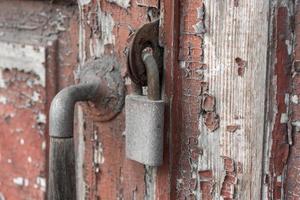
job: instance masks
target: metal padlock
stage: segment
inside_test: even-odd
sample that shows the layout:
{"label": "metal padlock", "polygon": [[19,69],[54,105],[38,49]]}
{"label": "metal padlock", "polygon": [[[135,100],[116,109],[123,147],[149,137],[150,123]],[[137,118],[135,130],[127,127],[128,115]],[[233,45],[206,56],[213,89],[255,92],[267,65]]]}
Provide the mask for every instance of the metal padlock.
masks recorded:
{"label": "metal padlock", "polygon": [[162,164],[163,158],[163,139],[164,117],[164,101],[160,99],[160,86],[158,66],[152,54],[148,52],[142,54],[142,57],[146,68],[148,88],[148,95],[144,96],[137,92],[133,94],[127,95],[125,100],[126,120],[126,157],[146,165],[153,166],[158,166]]}

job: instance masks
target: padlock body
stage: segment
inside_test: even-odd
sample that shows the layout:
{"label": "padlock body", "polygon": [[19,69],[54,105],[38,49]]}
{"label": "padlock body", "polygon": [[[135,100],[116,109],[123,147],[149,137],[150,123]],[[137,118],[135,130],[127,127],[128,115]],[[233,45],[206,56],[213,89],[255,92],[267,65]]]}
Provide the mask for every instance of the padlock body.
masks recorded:
{"label": "padlock body", "polygon": [[164,104],[163,100],[149,100],[146,96],[134,95],[128,95],[125,100],[126,118],[126,154],[127,158],[131,159],[146,165],[153,166],[158,166],[162,164],[163,158],[163,139],[164,117]]}

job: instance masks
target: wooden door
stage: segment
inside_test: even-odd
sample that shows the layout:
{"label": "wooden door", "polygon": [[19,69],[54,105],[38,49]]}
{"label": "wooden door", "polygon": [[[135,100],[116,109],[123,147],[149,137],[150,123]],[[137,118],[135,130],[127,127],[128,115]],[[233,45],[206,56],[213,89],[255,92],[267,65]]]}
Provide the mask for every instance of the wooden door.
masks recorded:
{"label": "wooden door", "polygon": [[40,1],[2,0],[0,7],[0,199],[44,199],[47,186],[48,124],[48,109],[52,98],[61,89],[74,83],[85,62],[106,55],[114,56],[121,67],[121,75],[124,80],[126,89],[130,88],[131,81],[127,73],[127,55],[130,41],[140,26],[156,18],[160,19],[160,43],[164,50],[164,61],[163,96],[165,103],[164,164],[159,168],[147,167],[125,158],[125,119],[124,110],[110,121],[100,122],[80,105],[76,107],[75,121],[77,182],[77,196],[78,200],[89,199],[179,200],[192,199],[296,199],[300,196],[297,185],[299,164],[298,154],[299,111],[298,104],[298,31],[298,6],[294,1],[282,0],[269,1],[249,0],[220,1],[216,0],[116,0]]}
{"label": "wooden door", "polygon": [[47,187],[47,182],[48,128],[47,121],[49,103],[58,90],[74,82],[73,72],[77,64],[78,18],[78,10],[75,4],[59,2],[53,4],[48,1],[4,1],[0,1],[0,96],[1,100],[0,109],[0,200],[9,199],[13,200],[22,199],[44,199]]}

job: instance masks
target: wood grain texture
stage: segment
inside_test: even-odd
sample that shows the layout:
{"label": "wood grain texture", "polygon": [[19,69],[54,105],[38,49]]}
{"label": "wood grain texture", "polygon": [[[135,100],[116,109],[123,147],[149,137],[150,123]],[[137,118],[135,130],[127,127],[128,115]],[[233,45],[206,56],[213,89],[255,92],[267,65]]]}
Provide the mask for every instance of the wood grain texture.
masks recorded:
{"label": "wood grain texture", "polygon": [[[78,171],[77,180],[79,180],[78,191],[82,191],[86,194],[80,194],[81,198],[90,199],[154,199],[155,184],[153,180],[156,175],[142,165],[136,162],[126,159],[125,154],[125,137],[123,133],[125,129],[125,114],[121,113],[111,121],[103,123],[98,123],[96,118],[89,117],[84,109],[82,114],[78,118],[78,125],[82,126],[78,132],[79,145],[78,152],[81,162],[78,166]],[[126,83],[129,89],[130,80],[127,76],[127,56],[128,48],[134,32],[141,26],[149,21],[148,11],[156,9],[150,6],[154,3],[158,4],[158,0],[150,1],[142,1],[146,4],[139,5],[137,1],[130,1],[130,7],[124,6],[127,1],[109,1],[103,0],[85,1],[81,0],[79,6],[79,21],[80,26],[79,33],[79,62],[82,64],[88,60],[102,56],[103,54],[115,56],[121,66],[121,75],[127,80]],[[78,71],[81,71],[79,66]]]}
{"label": "wood grain texture", "polygon": [[[199,137],[199,144],[204,153],[199,156],[199,162],[198,167],[199,171],[211,170],[213,177],[213,199],[227,198],[248,199],[260,199],[262,175],[262,161],[264,126],[265,93],[267,61],[268,35],[268,23],[269,1],[251,0],[229,1],[208,0],[204,1],[205,7],[206,32],[204,38],[204,63],[208,66],[204,74],[204,78],[209,84],[209,94],[215,97],[216,101],[216,111],[220,117],[220,126],[216,131],[212,132],[208,131],[201,117],[199,127],[201,133]],[[234,133],[226,130],[227,126],[238,126],[239,128]]]}

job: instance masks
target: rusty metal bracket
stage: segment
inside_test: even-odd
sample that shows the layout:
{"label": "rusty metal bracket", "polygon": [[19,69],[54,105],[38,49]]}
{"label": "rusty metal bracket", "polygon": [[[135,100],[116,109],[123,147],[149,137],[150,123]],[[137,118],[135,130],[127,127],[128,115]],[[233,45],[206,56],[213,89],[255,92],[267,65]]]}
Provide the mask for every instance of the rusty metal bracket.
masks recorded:
{"label": "rusty metal bracket", "polygon": [[142,52],[145,48],[150,47],[153,52],[153,56],[158,66],[159,73],[160,75],[160,80],[162,76],[163,66],[163,49],[159,45],[159,38],[158,40],[159,32],[159,20],[143,25],[135,34],[130,47],[128,57],[128,72],[131,79],[135,84],[142,86],[147,86],[147,77],[146,68],[142,58]]}
{"label": "rusty metal bracket", "polygon": [[83,105],[88,116],[92,118],[94,122],[95,121],[101,122],[110,120],[116,116],[117,114],[121,112],[124,105],[125,97],[124,83],[120,73],[121,67],[115,56],[105,55],[101,57],[94,60],[87,61],[84,66],[79,75],[80,83],[89,83],[95,81],[101,81],[101,85],[106,85],[105,90],[102,90],[100,95],[97,96],[93,101],[89,101]]}

